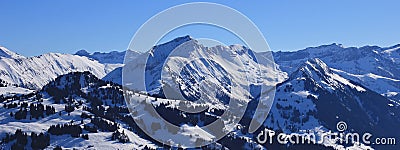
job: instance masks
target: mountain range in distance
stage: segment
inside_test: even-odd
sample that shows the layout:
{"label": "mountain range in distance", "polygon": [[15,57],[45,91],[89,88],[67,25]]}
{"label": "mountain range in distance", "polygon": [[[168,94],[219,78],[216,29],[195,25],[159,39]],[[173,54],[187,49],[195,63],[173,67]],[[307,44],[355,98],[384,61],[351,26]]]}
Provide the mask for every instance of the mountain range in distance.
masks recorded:
{"label": "mountain range in distance", "polygon": [[[129,52],[91,53],[81,50],[73,54],[50,53],[32,57],[22,56],[0,46],[0,98],[3,105],[0,109],[0,125],[4,127],[0,132],[1,143],[1,147],[6,149],[18,147],[32,148],[40,146],[50,148],[56,147],[85,149],[89,148],[102,149],[153,149],[165,146],[150,137],[138,128],[129,113],[122,94],[122,71],[124,57],[130,57],[130,63],[145,64],[150,52],[142,53],[129,50]],[[184,43],[200,52],[233,64],[238,63],[225,58],[233,54],[248,62],[243,66],[236,66],[232,68],[249,67],[259,62],[263,71],[274,71],[280,76],[277,80],[275,97],[269,114],[258,131],[267,128],[288,134],[297,133],[302,130],[309,130],[320,133],[336,130],[337,121],[346,121],[350,131],[369,132],[377,136],[386,136],[400,138],[397,127],[400,122],[399,112],[400,100],[400,45],[388,47],[369,46],[359,47],[345,47],[339,44],[323,45],[290,52],[272,52],[277,67],[271,67],[261,63],[272,53],[262,52],[255,52],[243,46],[236,45],[213,48],[204,47],[188,35],[157,46],[150,53],[155,60]],[[172,109],[179,105],[163,97],[162,84],[149,84],[152,93],[148,95],[134,94],[134,98],[157,97],[153,106],[167,119],[178,125],[189,126],[203,121],[194,116]],[[244,130],[237,129],[215,143],[201,148],[206,149],[221,148],[234,149],[239,147],[251,149],[278,149],[286,147],[285,145],[263,145],[255,141],[256,134],[248,133]],[[395,146],[363,145],[352,144],[346,145],[333,142],[338,139],[331,139],[319,145],[287,145],[294,149],[308,148],[327,149],[363,148],[390,149],[399,149]],[[186,70],[194,76],[207,76],[217,79],[214,84],[223,96],[225,82],[223,78],[228,75],[214,64],[211,69],[220,70],[207,75],[202,70],[205,62],[196,62],[199,67]],[[211,120],[226,108],[222,97],[217,97],[216,101],[209,101],[206,105],[215,110],[200,115]],[[256,109],[252,102],[258,99],[251,97],[243,119],[239,123],[242,127],[247,128],[254,112],[250,111]],[[199,94],[195,87],[197,83],[191,83],[182,91],[188,96],[194,97]],[[43,138],[51,137],[49,141],[36,145],[31,142],[37,138],[30,132],[43,133]],[[77,129],[70,133],[61,133],[61,129]],[[159,81],[157,72],[151,72],[153,79]],[[180,75],[178,79],[184,81],[192,77]],[[154,61],[153,67],[162,69],[162,65]],[[254,78],[269,78],[253,75]],[[180,74],[171,70],[170,74]],[[22,141],[18,139],[27,139],[27,143]],[[255,63],[254,56],[260,61]],[[200,135],[199,139],[208,139]],[[182,131],[182,135],[188,135]]]}

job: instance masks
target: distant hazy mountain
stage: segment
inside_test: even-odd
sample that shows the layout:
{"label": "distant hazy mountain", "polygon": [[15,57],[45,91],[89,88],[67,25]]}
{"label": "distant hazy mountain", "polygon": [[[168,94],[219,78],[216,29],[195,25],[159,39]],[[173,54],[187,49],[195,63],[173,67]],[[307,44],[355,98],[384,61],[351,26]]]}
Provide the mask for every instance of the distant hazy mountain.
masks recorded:
{"label": "distant hazy mountain", "polygon": [[[117,52],[119,51],[114,51],[106,53],[99,52],[95,52],[91,54],[89,53],[85,50],[81,50],[77,52],[76,51],[75,55],[84,56],[91,58],[100,62],[100,63],[107,64],[120,64],[124,63],[124,59],[126,52],[127,51]],[[140,53],[135,51],[129,50],[128,50],[131,55],[130,58],[133,59],[137,57]]]}

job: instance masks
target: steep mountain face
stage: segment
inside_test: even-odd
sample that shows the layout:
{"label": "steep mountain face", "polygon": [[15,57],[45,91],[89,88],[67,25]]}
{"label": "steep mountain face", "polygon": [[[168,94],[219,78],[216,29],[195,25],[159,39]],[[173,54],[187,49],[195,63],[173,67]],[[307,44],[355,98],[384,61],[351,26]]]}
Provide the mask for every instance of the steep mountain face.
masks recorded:
{"label": "steep mountain face", "polygon": [[[145,70],[146,63],[149,56],[153,56],[153,55],[155,51],[160,53],[161,54],[157,54],[157,58],[159,58],[159,60],[155,59],[153,60],[154,64],[153,66],[161,65],[164,63],[160,60],[165,60],[168,56],[168,54],[178,46],[192,39],[188,36],[184,36],[186,37],[179,37],[169,42],[159,45],[155,46],[150,50],[142,54],[136,58],[128,59],[126,60],[124,69],[116,70],[117,71],[112,73],[115,74],[128,74],[132,76],[131,78],[126,78],[124,82],[128,83],[132,83],[132,85],[137,85],[136,87],[132,87],[132,89],[135,89],[141,91],[146,91],[146,88],[143,88],[142,85],[143,83],[140,81],[144,81],[144,74],[143,70]],[[108,77],[104,79],[112,79],[113,82],[118,83],[122,83],[122,78]],[[130,55],[130,51],[125,54]],[[121,70],[121,73],[117,72]],[[158,81],[153,81],[156,82],[160,82]],[[156,72],[156,70],[153,71]],[[159,83],[158,86],[160,85]]]}
{"label": "steep mountain face", "polygon": [[334,44],[307,48],[306,49],[293,52],[277,52],[273,54],[276,62],[284,72],[293,73],[298,67],[309,59],[314,58],[318,58],[325,62],[328,66],[332,67],[334,72],[346,78],[356,81],[369,88],[383,95],[388,96],[388,98],[392,98],[400,93],[400,83],[399,85],[400,77],[399,52],[400,46],[398,45],[387,48],[383,48],[376,46],[366,46],[358,48],[354,47],[350,47],[346,48],[338,44]]}
{"label": "steep mountain face", "polygon": [[[95,52],[91,54],[89,53],[85,50],[81,50],[77,52],[76,51],[75,55],[88,57],[89,58],[96,60],[101,63],[106,64],[122,64],[124,63],[124,59],[126,52],[126,51],[119,52],[117,51],[108,52],[108,53]],[[129,50],[128,51],[129,55],[130,54],[129,58],[132,59],[133,59],[140,55],[140,53],[135,51]]]}
{"label": "steep mountain face", "polygon": [[77,71],[90,71],[98,77],[102,78],[103,77],[117,67],[122,66],[117,64],[102,64],[97,61],[89,59],[85,57],[67,54],[49,53],[38,56],[30,57],[26,58],[21,56],[12,54],[10,57],[0,57],[0,79],[10,84],[33,89],[38,89],[42,87],[50,81],[56,78],[57,76]]}
{"label": "steep mountain face", "polygon": [[[275,64],[264,57],[257,57],[253,51],[243,46],[236,45],[226,46],[206,47],[196,41],[189,36],[184,36],[167,43],[155,46],[147,53],[139,57],[130,63],[126,64],[124,68],[124,75],[132,75],[132,78],[126,78],[124,82],[134,86],[130,88],[142,91],[147,91],[152,94],[164,95],[161,87],[172,87],[181,91],[175,91],[182,94],[194,98],[200,95],[200,83],[208,79],[215,79],[215,84],[202,83],[215,86],[222,91],[228,92],[229,90],[225,88],[227,84],[234,82],[240,85],[248,84],[261,85],[259,84],[269,85],[273,85],[284,80],[286,74],[278,70]],[[144,84],[139,82],[145,80],[145,89],[141,88],[134,85]],[[201,59],[190,60],[193,56]],[[232,81],[227,80],[232,76],[236,78],[230,78]],[[243,79],[244,75],[248,79]],[[145,71],[145,73],[139,73]]]}
{"label": "steep mountain face", "polygon": [[274,103],[265,124],[267,127],[287,133],[299,132],[301,130],[315,130],[322,126],[324,130],[336,131],[336,123],[340,121],[345,121],[348,126],[348,130],[359,133],[369,132],[376,136],[390,136],[399,138],[400,132],[396,129],[400,121],[398,105],[384,97],[355,82],[346,79],[335,73],[320,59],[309,59],[298,69],[291,74],[288,80],[278,85]]}

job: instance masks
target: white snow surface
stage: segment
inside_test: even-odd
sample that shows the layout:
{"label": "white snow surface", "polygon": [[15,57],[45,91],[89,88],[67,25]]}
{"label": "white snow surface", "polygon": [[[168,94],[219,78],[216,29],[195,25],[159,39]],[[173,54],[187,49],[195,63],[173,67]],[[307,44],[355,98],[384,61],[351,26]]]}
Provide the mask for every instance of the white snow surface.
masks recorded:
{"label": "white snow surface", "polygon": [[76,72],[89,71],[99,78],[103,77],[114,69],[123,65],[119,64],[102,64],[95,60],[80,56],[67,54],[53,53],[49,53],[38,56],[30,57],[0,57],[0,79],[1,79],[11,84],[16,84],[22,87],[32,89],[38,89],[42,87],[50,81],[61,75],[66,74],[70,72]]}
{"label": "white snow surface", "polygon": [[34,92],[34,90],[26,89],[27,88],[15,87],[0,87],[0,95],[7,96],[12,96],[18,94],[28,94]]}

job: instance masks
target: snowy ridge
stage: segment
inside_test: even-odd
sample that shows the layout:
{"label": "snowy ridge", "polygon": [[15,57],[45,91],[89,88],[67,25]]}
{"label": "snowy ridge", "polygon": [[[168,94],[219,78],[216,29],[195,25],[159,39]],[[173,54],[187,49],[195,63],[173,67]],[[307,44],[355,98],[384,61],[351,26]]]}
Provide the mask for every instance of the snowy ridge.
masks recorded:
{"label": "snowy ridge", "polygon": [[[253,51],[243,46],[237,45],[225,46],[205,47],[197,41],[188,36],[178,38],[167,43],[155,46],[149,51],[147,60],[141,56],[125,66],[125,73],[136,77],[127,78],[125,83],[129,84],[129,88],[141,91],[145,91],[139,85],[144,83],[139,83],[140,79],[144,79],[143,74],[137,74],[141,70],[147,70],[146,83],[146,89],[149,93],[165,96],[161,88],[166,88],[179,89],[173,93],[181,93],[188,99],[198,99],[202,92],[207,93],[218,93],[217,95],[203,94],[203,98],[212,105],[216,105],[219,102],[227,102],[228,98],[248,99],[250,94],[248,89],[236,90],[244,93],[236,92],[230,94],[229,84],[236,83],[238,88],[244,88],[250,85],[260,85],[273,86],[277,83],[281,82],[285,79],[287,75],[277,69],[276,65],[262,57],[256,59]],[[214,87],[219,90],[214,91],[210,91],[204,86]],[[195,58],[208,58],[206,59],[190,60],[191,56],[195,56]],[[146,62],[148,63],[145,69],[143,67]],[[164,64],[164,60],[169,63]],[[232,79],[231,82],[228,78]],[[162,70],[161,74],[159,70]],[[225,106],[221,105],[221,108]]]}
{"label": "snowy ridge", "polygon": [[[312,47],[297,51],[289,52],[274,52],[274,57],[276,62],[282,70],[290,74],[294,71],[309,59],[314,58],[318,58],[325,62],[329,67],[334,68],[333,71],[344,77],[360,83],[365,86],[383,95],[387,95],[387,93],[400,93],[400,89],[397,83],[400,78],[400,60],[399,62],[400,57],[399,53],[400,45],[384,48],[376,46],[352,47],[345,47],[339,44],[332,44],[330,45],[325,45],[316,47]],[[395,97],[388,97],[399,101],[400,99]]]}
{"label": "snowy ridge", "polygon": [[22,87],[34,89],[39,89],[47,83],[55,78],[60,75],[66,74],[70,72],[81,71],[89,71],[101,78],[103,77],[117,67],[122,65],[110,64],[102,64],[97,61],[89,59],[85,57],[67,54],[51,53],[43,54],[43,55],[25,58],[21,57],[17,58],[6,58],[4,57],[0,58],[0,79],[1,79],[11,84],[16,84]]}
{"label": "snowy ridge", "polygon": [[[342,84],[347,85],[356,90],[361,92],[366,91],[364,88],[359,86],[352,83],[348,80],[338,75],[333,73],[327,65],[319,59],[315,58],[316,59],[311,59],[306,62],[304,66],[299,69],[300,72],[301,70],[302,75],[305,75],[310,78],[315,79],[315,83],[316,81],[319,85],[328,86],[332,89],[335,90],[333,89],[344,88],[339,85]],[[292,75],[297,75],[296,72]]]}
{"label": "snowy ridge", "polygon": [[25,57],[9,50],[7,48],[0,46],[0,57],[10,58],[21,59],[25,58]]}
{"label": "snowy ridge", "polygon": [[[278,85],[274,103],[267,119],[264,124],[268,128],[288,134],[295,133],[301,133],[302,130],[309,131],[319,134],[331,131],[336,132],[336,123],[339,121],[345,121],[348,125],[350,131],[357,132],[369,132],[375,135],[398,136],[396,124],[400,123],[399,110],[398,106],[395,106],[395,102],[391,101],[380,95],[352,81],[345,79],[330,69],[324,62],[319,59],[311,59],[306,61],[303,65],[291,74],[288,80]],[[335,144],[335,139],[330,139],[322,145],[344,149],[347,147],[360,148],[365,146],[352,145],[354,146]],[[383,125],[385,129],[382,130]]]}
{"label": "snowy ridge", "polygon": [[281,51],[274,53],[274,57],[276,61],[280,66],[283,70],[290,73],[296,70],[299,65],[305,62],[311,58],[318,58],[322,60],[331,67],[355,74],[363,74],[372,73],[383,76],[393,78],[398,78],[399,68],[395,66],[393,61],[386,58],[383,54],[389,51],[384,52],[389,48],[382,48],[377,46],[351,47],[344,47],[338,44],[333,44],[331,45],[325,45],[316,47],[312,47],[297,51],[291,52],[281,52]]}
{"label": "snowy ridge", "polygon": [[400,80],[390,78],[381,76],[374,74],[371,73],[360,75],[348,73],[337,69],[331,68],[331,70],[340,75],[348,79],[361,83],[365,86],[376,92],[381,94],[390,99],[399,100],[400,100],[399,97],[395,97],[400,95]]}
{"label": "snowy ridge", "polygon": [[400,64],[400,44],[387,48],[383,48],[381,54],[382,54],[388,59],[392,61],[393,63]]}
{"label": "snowy ridge", "polygon": [[[95,52],[91,54],[89,53],[85,50],[79,50],[79,51],[74,54],[74,55],[83,56],[99,61],[100,63],[107,64],[123,64],[124,59],[126,52],[127,51],[117,52],[119,51],[114,51],[106,53],[99,52]],[[129,56],[130,59],[134,59],[142,53],[136,51],[128,50],[129,51],[128,53],[132,56]]]}

